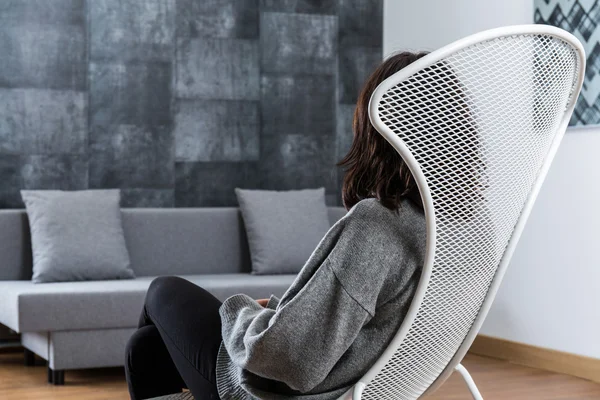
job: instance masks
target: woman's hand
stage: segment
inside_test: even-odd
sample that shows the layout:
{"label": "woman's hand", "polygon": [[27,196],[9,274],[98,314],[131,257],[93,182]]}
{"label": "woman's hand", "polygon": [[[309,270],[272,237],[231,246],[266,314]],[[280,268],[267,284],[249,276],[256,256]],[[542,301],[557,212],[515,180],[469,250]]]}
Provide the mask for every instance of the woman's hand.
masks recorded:
{"label": "woman's hand", "polygon": [[266,307],[268,303],[269,299],[260,299],[256,300],[258,304],[262,306],[262,307]]}

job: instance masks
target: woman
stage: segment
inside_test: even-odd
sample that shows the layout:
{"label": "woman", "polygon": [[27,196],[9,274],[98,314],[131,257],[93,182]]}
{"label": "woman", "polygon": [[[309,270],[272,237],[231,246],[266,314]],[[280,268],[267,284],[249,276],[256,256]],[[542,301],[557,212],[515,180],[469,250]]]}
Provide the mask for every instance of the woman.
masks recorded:
{"label": "woman", "polygon": [[222,303],[204,290],[182,279],[173,277],[158,278],[150,285],[138,330],[129,341],[126,357],[126,373],[131,397],[136,400],[178,392],[188,387],[197,399],[298,399],[309,400],[338,398],[366,372],[392,339],[408,310],[420,277],[426,238],[425,221],[417,188],[409,170],[397,153],[371,125],[368,115],[369,100],[376,85],[425,54],[401,53],[388,58],[369,78],[359,97],[353,121],[354,140],[349,153],[339,164],[346,169],[343,186],[343,202],[349,213],[330,229],[281,300],[274,297],[256,301],[244,295],[234,295]]}

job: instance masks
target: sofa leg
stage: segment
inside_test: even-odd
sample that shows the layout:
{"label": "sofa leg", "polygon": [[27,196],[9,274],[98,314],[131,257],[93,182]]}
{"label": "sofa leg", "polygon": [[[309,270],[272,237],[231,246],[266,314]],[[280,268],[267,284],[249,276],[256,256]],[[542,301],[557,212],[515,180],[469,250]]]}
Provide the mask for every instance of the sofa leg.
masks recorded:
{"label": "sofa leg", "polygon": [[27,366],[34,366],[35,364],[35,354],[31,351],[28,349],[24,349],[24,365]]}
{"label": "sofa leg", "polygon": [[48,383],[50,383],[56,385],[64,385],[64,370],[54,370],[49,367],[48,368]]}

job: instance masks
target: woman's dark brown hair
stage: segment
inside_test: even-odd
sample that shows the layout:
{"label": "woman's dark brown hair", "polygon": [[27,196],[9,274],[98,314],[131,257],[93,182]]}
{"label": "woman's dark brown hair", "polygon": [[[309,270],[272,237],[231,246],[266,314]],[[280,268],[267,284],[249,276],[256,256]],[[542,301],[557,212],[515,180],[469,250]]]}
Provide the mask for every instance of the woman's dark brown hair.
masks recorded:
{"label": "woman's dark brown hair", "polygon": [[344,206],[349,209],[361,200],[368,198],[376,198],[386,207],[394,210],[399,208],[401,200],[406,196],[418,200],[418,190],[411,172],[401,157],[393,148],[376,130],[371,124],[368,113],[368,106],[372,93],[378,85],[393,74],[427,54],[423,52],[418,53],[402,52],[389,57],[374,71],[365,84],[359,96],[353,119],[353,129],[354,139],[348,154],[337,164],[345,169],[345,175],[343,180],[342,197]]}

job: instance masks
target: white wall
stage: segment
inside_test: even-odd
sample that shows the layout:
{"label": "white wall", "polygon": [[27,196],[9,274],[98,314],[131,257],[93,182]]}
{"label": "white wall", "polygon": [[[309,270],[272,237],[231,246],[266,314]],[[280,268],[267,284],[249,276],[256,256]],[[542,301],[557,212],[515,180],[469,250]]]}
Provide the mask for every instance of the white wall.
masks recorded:
{"label": "white wall", "polygon": [[396,50],[433,50],[468,35],[484,30],[507,25],[525,24],[533,22],[533,0],[384,0],[384,38],[383,49],[385,56]]}
{"label": "white wall", "polygon": [[[505,277],[504,281],[481,332],[488,335],[538,346],[600,358],[600,187],[600,127],[594,128],[572,129],[567,132],[548,175]],[[500,26],[528,23],[533,21],[533,0],[508,0],[500,1],[478,0],[384,0],[384,51],[385,55],[398,50],[432,50],[475,32]]]}
{"label": "white wall", "polygon": [[578,128],[567,131],[536,202],[498,294],[481,332],[488,335],[568,352],[600,358],[600,186],[600,160],[597,153],[600,148],[600,127],[592,128]]}

